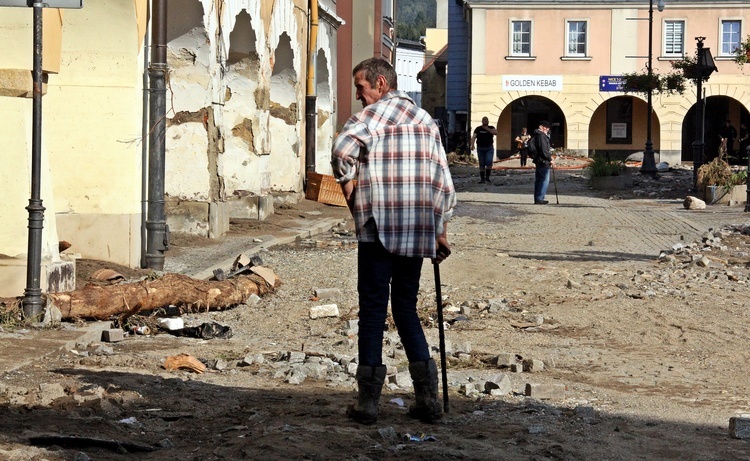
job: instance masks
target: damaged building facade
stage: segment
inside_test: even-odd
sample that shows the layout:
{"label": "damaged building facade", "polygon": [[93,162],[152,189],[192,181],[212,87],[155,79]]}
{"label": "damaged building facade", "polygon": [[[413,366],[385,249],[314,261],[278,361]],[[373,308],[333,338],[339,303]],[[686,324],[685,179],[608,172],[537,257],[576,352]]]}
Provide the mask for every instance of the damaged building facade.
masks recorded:
{"label": "damaged building facade", "polygon": [[[230,217],[263,219],[273,212],[273,201],[290,195],[294,200],[303,189],[305,166],[305,111],[309,22],[307,0],[278,0],[274,2],[194,0],[171,0],[168,37],[168,65],[166,185],[168,223],[171,230],[215,237],[227,232]],[[330,5],[320,4],[316,48],[313,52],[317,117],[315,171],[330,174],[329,158],[335,126],[332,95],[335,73],[332,69],[336,29],[341,23]]]}
{"label": "damaged building facade", "polygon": [[[336,31],[344,22],[336,16],[334,0],[169,0],[167,22],[166,142],[164,187],[168,230],[218,238],[226,232],[230,218],[263,219],[273,211],[274,200],[301,200],[304,185],[306,144],[305,100],[315,96],[314,169],[321,173],[330,173],[329,157],[336,124],[335,79]],[[81,10],[44,9],[44,64],[45,78],[42,133],[42,197],[44,209],[42,291],[59,291],[74,288],[75,258],[99,259],[132,267],[142,266],[144,252],[149,128],[148,113],[149,2],[145,0],[114,0],[106,2],[86,2]],[[32,8],[0,7],[0,36],[9,52],[0,53],[0,111],[6,166],[1,173],[5,191],[0,206],[0,296],[21,296],[25,281],[28,234],[26,206],[29,202],[32,117]],[[71,257],[59,254],[58,241],[69,241]],[[314,41],[308,36],[313,28],[316,32]],[[308,79],[309,69],[313,69],[314,79]]]}

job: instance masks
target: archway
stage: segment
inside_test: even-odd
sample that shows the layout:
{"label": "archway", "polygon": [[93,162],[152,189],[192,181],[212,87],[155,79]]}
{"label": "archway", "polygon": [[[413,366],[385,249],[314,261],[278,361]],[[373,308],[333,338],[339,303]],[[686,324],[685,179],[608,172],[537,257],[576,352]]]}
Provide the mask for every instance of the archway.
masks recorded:
{"label": "archway", "polygon": [[550,133],[552,146],[558,149],[565,147],[566,133],[566,123],[564,114],[557,104],[545,97],[533,95],[519,98],[513,101],[500,115],[497,125],[498,134],[496,146],[498,157],[505,159],[516,152],[514,139],[523,127],[527,127],[529,133],[533,133],[538,127],[540,121],[546,120],[551,123],[552,129]]}
{"label": "archway", "polygon": [[[737,131],[738,135],[732,147],[733,154],[729,163],[745,163],[739,156],[739,133],[742,125],[750,126],[750,113],[739,101],[727,96],[711,96],[706,98],[704,106],[704,131],[703,135],[704,151],[704,161],[709,162],[718,155],[721,140],[720,131],[726,120],[730,121]],[[698,129],[696,125],[695,112],[697,108],[696,102],[688,111],[683,120],[682,129],[681,157],[683,161],[693,161],[693,147]]]}
{"label": "archway", "polygon": [[[593,112],[589,125],[588,136],[588,145],[589,157],[594,150],[598,153],[605,153],[613,158],[624,159],[634,152],[640,152],[644,151],[647,138],[647,123],[648,107],[646,102],[641,99],[628,95],[612,97],[604,102]],[[652,109],[651,124],[651,139],[654,151],[659,152],[661,144],[660,122],[656,114]]]}

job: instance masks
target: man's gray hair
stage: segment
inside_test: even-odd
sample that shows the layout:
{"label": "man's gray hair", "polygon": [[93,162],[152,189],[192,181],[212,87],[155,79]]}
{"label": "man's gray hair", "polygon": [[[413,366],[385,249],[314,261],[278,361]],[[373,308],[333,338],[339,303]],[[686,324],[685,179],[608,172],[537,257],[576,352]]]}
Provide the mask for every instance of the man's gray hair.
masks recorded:
{"label": "man's gray hair", "polygon": [[379,57],[374,57],[365,60],[358,64],[353,70],[353,76],[362,71],[364,71],[364,77],[370,84],[374,88],[376,84],[378,76],[380,75],[384,76],[391,90],[397,90],[398,86],[397,79],[397,74],[391,63],[384,59]]}

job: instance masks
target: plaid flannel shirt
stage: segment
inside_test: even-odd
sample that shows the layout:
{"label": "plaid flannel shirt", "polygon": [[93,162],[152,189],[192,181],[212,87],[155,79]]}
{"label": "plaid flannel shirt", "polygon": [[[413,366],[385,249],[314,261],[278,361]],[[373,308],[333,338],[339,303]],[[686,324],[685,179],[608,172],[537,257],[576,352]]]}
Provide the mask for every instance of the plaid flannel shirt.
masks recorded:
{"label": "plaid flannel shirt", "polygon": [[353,212],[359,242],[374,242],[377,238],[389,252],[402,256],[432,258],[436,257],[436,237],[443,233],[444,225],[451,217],[456,203],[456,196],[447,161],[437,126],[427,112],[420,108],[403,92],[393,91],[350,118],[335,141],[332,150],[332,165],[334,174],[341,184],[356,178]]}

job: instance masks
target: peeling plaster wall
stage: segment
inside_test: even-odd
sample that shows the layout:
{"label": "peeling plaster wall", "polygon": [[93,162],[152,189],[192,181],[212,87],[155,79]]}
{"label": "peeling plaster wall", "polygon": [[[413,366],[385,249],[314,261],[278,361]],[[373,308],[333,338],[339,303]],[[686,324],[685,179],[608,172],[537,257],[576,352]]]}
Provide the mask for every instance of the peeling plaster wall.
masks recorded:
{"label": "peeling plaster wall", "polygon": [[[248,197],[263,197],[276,192],[301,192],[304,144],[304,79],[307,39],[307,0],[277,0],[260,2],[251,0],[169,0],[169,17],[170,31],[168,49],[169,80],[168,91],[167,174],[167,195],[172,203],[202,201],[218,204]],[[233,217],[252,217],[253,213],[230,204]],[[168,219],[172,231],[194,232],[179,225],[184,219]],[[181,213],[179,206],[171,206],[171,213]],[[185,209],[185,213],[195,216],[195,212]]]}

